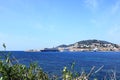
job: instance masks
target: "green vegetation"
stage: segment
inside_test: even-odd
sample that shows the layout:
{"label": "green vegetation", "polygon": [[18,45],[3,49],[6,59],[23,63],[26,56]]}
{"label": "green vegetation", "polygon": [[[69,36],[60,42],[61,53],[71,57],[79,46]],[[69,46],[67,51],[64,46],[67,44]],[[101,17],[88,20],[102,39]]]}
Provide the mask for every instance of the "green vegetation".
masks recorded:
{"label": "green vegetation", "polygon": [[[10,53],[6,53],[6,51],[2,51],[4,52],[0,52],[0,54],[3,56],[0,56],[1,60],[0,58],[0,80],[48,80],[48,75],[44,72],[42,70],[36,63],[31,63],[28,67],[25,65],[18,63],[17,59],[15,57],[11,57],[11,54]],[[6,50],[6,46],[7,45],[3,44],[4,49]]]}
{"label": "green vegetation", "polygon": [[0,80],[48,80],[48,75],[42,71],[42,69],[38,67],[36,63],[31,63],[28,68],[27,66],[17,63],[18,62],[14,63],[13,64],[13,60],[7,55],[4,60],[0,60]]}
{"label": "green vegetation", "polygon": [[[42,70],[36,63],[30,63],[30,65],[28,66],[18,63],[17,59],[15,57],[11,57],[11,54],[10,53],[6,53],[6,51],[2,52],[0,52],[0,55],[3,55],[1,56],[0,57],[0,80],[90,80],[90,76],[91,78],[92,74],[95,74],[100,71],[103,67],[102,65],[99,69],[95,70],[95,66],[93,66],[93,69],[92,67],[89,73],[87,73],[83,71],[82,73],[78,73],[74,71],[74,67],[75,63],[74,62],[71,66],[71,67],[70,71],[67,67],[64,67],[62,73],[62,77],[58,77],[54,76],[53,77],[49,77],[49,75]],[[104,80],[117,80],[116,77],[115,72],[110,78],[110,79],[105,78]],[[6,48],[5,45],[5,43],[3,47]],[[95,80],[97,80],[97,78],[92,79]]]}

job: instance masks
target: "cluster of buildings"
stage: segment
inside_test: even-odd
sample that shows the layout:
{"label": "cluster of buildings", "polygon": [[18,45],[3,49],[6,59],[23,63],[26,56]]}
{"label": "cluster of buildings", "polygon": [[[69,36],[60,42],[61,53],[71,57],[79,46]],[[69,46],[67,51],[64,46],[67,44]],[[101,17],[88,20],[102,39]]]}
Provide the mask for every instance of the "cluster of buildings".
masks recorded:
{"label": "cluster of buildings", "polygon": [[74,45],[67,47],[58,47],[58,50],[62,52],[65,51],[72,51],[70,52],[79,51],[120,51],[120,46],[116,45],[117,44],[112,45],[114,44],[107,44],[93,43],[88,45],[84,44],[75,43]]}
{"label": "cluster of buildings", "polygon": [[44,52],[72,52],[87,51],[120,51],[120,45],[114,44],[109,42],[97,40],[87,40],[85,41],[81,41],[71,45],[64,45],[53,48],[45,48],[41,50],[34,50],[32,49],[28,51],[30,52],[39,52],[37,51]]}

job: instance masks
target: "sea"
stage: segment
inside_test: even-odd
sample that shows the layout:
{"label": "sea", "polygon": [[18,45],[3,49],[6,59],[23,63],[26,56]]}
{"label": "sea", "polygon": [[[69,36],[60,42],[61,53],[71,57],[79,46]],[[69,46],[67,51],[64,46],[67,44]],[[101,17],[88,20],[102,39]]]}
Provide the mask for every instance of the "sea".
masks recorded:
{"label": "sea", "polygon": [[[29,66],[30,63],[34,62],[38,63],[38,64],[43,70],[44,71],[50,75],[55,75],[60,76],[62,75],[62,71],[65,66],[70,70],[76,72],[80,73],[79,74],[84,71],[84,72],[89,73],[94,65],[94,67],[95,67],[92,75],[91,76],[91,77],[98,78],[98,80],[103,80],[103,78],[108,77],[114,76],[112,75],[115,74],[118,80],[119,78],[120,80],[120,52],[32,52],[16,51],[7,51],[18,60],[20,64],[25,64],[23,65]],[[73,69],[71,69],[71,67],[74,62],[75,64]]]}

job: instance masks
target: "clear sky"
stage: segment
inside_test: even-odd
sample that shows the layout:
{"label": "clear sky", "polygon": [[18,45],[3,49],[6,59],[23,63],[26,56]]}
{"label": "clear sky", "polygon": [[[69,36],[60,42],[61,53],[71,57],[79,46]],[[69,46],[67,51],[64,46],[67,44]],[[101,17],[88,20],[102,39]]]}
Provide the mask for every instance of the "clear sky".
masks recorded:
{"label": "clear sky", "polygon": [[120,0],[0,0],[0,45],[0,50],[3,49],[2,46],[3,43],[6,43],[7,47],[7,50],[17,50],[36,49],[40,49],[46,47],[53,47],[62,44],[69,44],[74,43],[81,40],[94,39],[104,40],[119,44],[120,44]]}

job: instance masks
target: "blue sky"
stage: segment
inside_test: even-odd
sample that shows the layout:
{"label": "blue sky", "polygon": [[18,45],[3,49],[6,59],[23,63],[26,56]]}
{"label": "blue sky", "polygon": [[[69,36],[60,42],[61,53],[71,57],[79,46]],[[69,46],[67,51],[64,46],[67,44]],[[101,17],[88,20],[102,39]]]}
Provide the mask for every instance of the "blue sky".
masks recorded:
{"label": "blue sky", "polygon": [[81,40],[92,39],[97,39],[109,41],[115,43],[120,44],[120,0],[0,0],[0,45],[1,43],[0,49],[4,49],[2,47],[2,43],[6,43],[7,47],[7,50],[17,50],[36,49],[40,49],[46,47],[53,47],[62,44],[69,44],[74,43]]}

